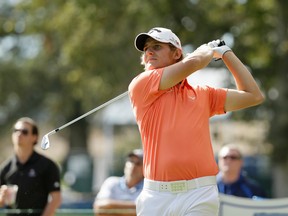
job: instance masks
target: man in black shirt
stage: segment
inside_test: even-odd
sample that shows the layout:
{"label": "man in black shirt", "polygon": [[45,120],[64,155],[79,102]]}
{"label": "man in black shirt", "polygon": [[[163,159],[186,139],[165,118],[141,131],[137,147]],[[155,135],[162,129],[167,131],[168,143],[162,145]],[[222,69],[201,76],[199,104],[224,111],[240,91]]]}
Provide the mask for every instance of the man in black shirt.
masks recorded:
{"label": "man in black shirt", "polygon": [[[35,122],[29,118],[26,117],[18,119],[13,128],[12,138],[15,154],[15,155],[0,165],[0,206],[10,209],[19,210],[22,214],[8,214],[13,215],[53,216],[56,210],[61,205],[60,178],[60,171],[56,164],[51,160],[38,153],[34,150],[34,146],[37,144],[38,136],[38,128]],[[7,197],[9,196],[9,192],[7,188],[8,185],[18,185],[18,190],[15,202],[13,203],[7,203]]]}

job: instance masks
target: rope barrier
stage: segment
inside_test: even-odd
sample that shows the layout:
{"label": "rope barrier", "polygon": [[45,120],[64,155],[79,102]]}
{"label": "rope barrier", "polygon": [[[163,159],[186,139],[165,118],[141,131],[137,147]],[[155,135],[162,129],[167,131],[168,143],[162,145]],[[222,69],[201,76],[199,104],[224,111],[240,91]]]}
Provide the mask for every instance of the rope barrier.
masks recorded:
{"label": "rope barrier", "polygon": [[[78,215],[76,216],[83,215],[99,215],[97,214],[106,215],[110,215],[110,214],[122,216],[127,215],[134,215],[136,216],[136,211],[137,210],[129,208],[131,209],[96,209],[98,210],[90,209],[57,209],[55,216],[59,216],[66,215],[64,216],[73,215]],[[25,214],[39,213],[43,211],[44,210],[32,209],[0,209],[0,216],[8,214],[14,214],[27,213]]]}

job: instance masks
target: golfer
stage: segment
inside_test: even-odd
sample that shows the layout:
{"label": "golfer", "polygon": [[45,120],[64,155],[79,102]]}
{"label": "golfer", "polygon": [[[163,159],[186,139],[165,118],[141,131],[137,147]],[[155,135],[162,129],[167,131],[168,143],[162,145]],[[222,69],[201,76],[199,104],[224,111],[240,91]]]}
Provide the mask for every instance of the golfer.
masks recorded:
{"label": "golfer", "polygon": [[[209,118],[214,115],[258,105],[263,102],[264,98],[254,79],[244,65],[226,45],[218,47],[220,40],[213,41],[201,46],[192,53],[183,58],[183,54],[180,39],[169,29],[157,27],[152,29],[147,33],[140,33],[135,40],[135,47],[142,52],[142,63],[146,70],[133,79],[129,86],[129,94],[132,106],[141,135],[144,153],[144,187],[137,201],[136,207],[137,215],[154,216],[165,215],[213,216],[218,215],[219,202],[216,182],[217,166],[212,148],[209,129]],[[221,58],[235,79],[237,89],[214,88],[207,86],[192,86],[188,84],[187,77],[191,74],[206,67],[214,59]]]}

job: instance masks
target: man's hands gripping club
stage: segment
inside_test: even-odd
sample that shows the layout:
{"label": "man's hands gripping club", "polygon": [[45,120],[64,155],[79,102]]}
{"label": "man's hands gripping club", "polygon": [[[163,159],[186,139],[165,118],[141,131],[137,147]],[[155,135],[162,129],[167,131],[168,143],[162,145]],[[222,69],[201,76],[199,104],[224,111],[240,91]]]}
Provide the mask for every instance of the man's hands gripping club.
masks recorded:
{"label": "man's hands gripping club", "polygon": [[208,43],[208,46],[211,47],[214,52],[213,54],[213,58],[217,60],[223,59],[222,58],[223,56],[226,52],[231,51],[232,51],[231,48],[226,45],[225,42],[218,39],[219,40],[214,40]]}

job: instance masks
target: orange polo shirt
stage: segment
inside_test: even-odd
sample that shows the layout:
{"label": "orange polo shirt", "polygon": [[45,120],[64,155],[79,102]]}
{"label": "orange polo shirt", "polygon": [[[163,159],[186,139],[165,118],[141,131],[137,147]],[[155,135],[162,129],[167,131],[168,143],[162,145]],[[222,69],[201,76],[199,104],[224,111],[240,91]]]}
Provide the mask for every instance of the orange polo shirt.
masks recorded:
{"label": "orange polo shirt", "polygon": [[129,94],[135,116],[141,135],[144,153],[144,177],[151,180],[164,181],[188,180],[200,177],[207,176],[216,175],[218,170],[211,143],[209,127],[209,118],[216,114],[221,114],[225,113],[224,106],[227,90],[221,88],[217,89],[206,86],[204,87],[197,86],[193,87],[189,85],[186,79],[179,84],[166,90],[158,90],[159,84],[164,69],[159,69],[143,72],[133,79],[129,86]]}

